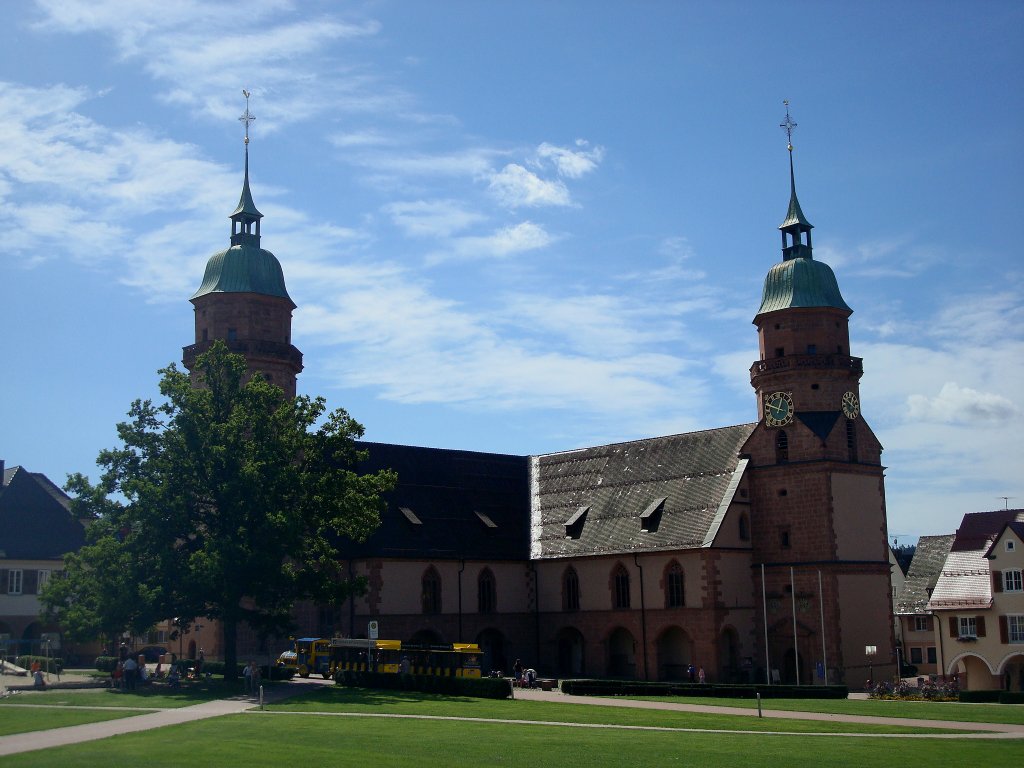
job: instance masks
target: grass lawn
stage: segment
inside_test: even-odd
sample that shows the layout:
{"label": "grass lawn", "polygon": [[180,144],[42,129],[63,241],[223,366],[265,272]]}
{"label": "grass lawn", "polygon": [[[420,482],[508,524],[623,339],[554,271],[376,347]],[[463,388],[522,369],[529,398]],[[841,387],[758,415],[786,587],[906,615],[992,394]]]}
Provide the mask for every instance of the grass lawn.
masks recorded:
{"label": "grass lawn", "polygon": [[[0,701],[0,708],[5,704],[34,704],[71,707],[122,707],[171,708],[188,706],[206,701],[244,694],[244,683],[240,681],[226,682],[221,679],[213,679],[209,681],[183,681],[181,688],[173,690],[165,686],[145,687],[132,692],[103,689],[52,689],[22,693]],[[265,685],[278,685],[281,683],[267,683]]]}
{"label": "grass lawn", "polygon": [[[353,712],[371,714],[385,713],[450,717],[473,717],[504,720],[516,719],[534,721],[731,730],[780,731],[796,733],[920,733],[921,729],[899,726],[871,725],[802,720],[760,719],[745,715],[725,715],[584,705],[584,704],[510,700],[490,700],[395,691],[379,691],[355,688],[323,687],[268,707],[271,711],[294,712]],[[955,732],[936,723],[936,732]]]}
{"label": "grass lawn", "polygon": [[44,730],[134,716],[140,712],[109,710],[89,710],[64,708],[58,710],[11,706],[4,708],[0,717],[0,737],[13,734]]}
{"label": "grass lawn", "polygon": [[226,717],[120,736],[116,739],[4,757],[4,768],[59,765],[63,768],[102,765],[107,768],[144,766],[158,768],[194,763],[229,768],[290,765],[368,766],[520,766],[524,768],[645,766],[658,765],[715,766],[753,768],[783,766],[848,766],[855,768],[892,761],[895,755],[907,755],[916,768],[969,762],[982,765],[1013,765],[1020,762],[1021,742],[814,736],[732,735],[657,732],[500,723],[285,716],[253,713]]}
{"label": "grass lawn", "polygon": [[[1015,724],[1024,724],[1024,705],[977,704],[973,703],[881,700],[777,699],[762,699],[762,708],[766,710],[812,712],[890,717],[943,720],[954,720],[968,722]],[[640,697],[630,696],[631,699],[756,709],[756,700],[701,697]]]}

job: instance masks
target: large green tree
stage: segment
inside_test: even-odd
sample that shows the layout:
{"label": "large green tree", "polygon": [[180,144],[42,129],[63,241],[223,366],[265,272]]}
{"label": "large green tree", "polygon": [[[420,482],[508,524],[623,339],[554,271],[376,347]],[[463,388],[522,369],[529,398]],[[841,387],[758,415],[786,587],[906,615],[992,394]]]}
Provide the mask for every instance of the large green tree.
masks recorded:
{"label": "large green tree", "polygon": [[162,402],[136,401],[117,430],[123,447],[102,451],[97,462],[104,470],[96,486],[80,475],[68,479],[80,512],[94,516],[87,545],[68,561],[64,578],[52,580],[42,596],[47,612],[81,638],[90,631],[140,630],[170,616],[218,619],[222,628],[226,674],[235,675],[237,630],[245,622],[262,635],[288,630],[293,602],[305,598],[334,603],[344,599],[352,585],[338,579],[337,561],[343,557],[345,542],[363,540],[379,523],[382,493],[395,485],[394,473],[358,474],[353,470],[360,455],[354,442],[364,429],[342,409],[327,413],[323,398],[289,397],[258,375],[247,380],[245,360],[218,343],[196,360],[197,386],[173,365],[160,371]]}

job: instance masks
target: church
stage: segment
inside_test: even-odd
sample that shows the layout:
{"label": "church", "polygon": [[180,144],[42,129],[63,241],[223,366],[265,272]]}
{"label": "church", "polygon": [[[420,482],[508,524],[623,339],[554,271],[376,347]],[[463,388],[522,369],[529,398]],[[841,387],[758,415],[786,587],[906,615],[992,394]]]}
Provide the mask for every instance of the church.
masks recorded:
{"label": "church", "polygon": [[[845,683],[856,687],[896,671],[881,446],[861,413],[859,385],[864,365],[849,347],[849,308],[830,266],[813,258],[811,227],[798,202],[790,142],[790,197],[781,232],[781,259],[767,257],[763,294],[755,318],[760,353],[749,369],[757,420],[751,423],[534,456],[521,456],[364,442],[364,470],[394,469],[399,475],[378,529],[365,541],[348,548],[347,573],[367,578],[368,592],[338,607],[298,606],[296,617],[302,635],[366,637],[370,620],[378,622],[381,637],[424,643],[478,642],[484,652],[484,671],[509,671],[517,658],[543,675],[683,680],[701,668],[709,682]],[[247,135],[243,192],[232,215],[230,246],[211,257],[194,296],[195,340],[182,351],[186,369],[218,339],[292,397],[304,358],[291,341],[292,302],[278,258],[260,246],[261,218],[249,186]],[[257,652],[256,639],[241,632],[239,654]]]}

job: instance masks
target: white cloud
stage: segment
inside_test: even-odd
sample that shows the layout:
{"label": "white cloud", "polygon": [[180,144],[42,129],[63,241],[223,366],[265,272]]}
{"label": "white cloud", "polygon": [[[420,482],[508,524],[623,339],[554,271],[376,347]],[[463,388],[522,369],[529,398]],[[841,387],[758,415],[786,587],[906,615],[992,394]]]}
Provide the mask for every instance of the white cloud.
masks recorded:
{"label": "white cloud", "polygon": [[1019,411],[1008,398],[992,393],[982,392],[947,381],[933,398],[923,395],[913,395],[908,398],[908,419],[919,421],[932,421],[946,423],[999,423],[1018,415]]}
{"label": "white cloud", "polygon": [[560,176],[576,179],[595,170],[604,157],[604,148],[599,146],[589,150],[581,149],[589,145],[585,140],[579,139],[576,145],[582,148],[576,151],[570,149],[553,145],[545,142],[538,147],[537,154],[539,158],[553,162]]}
{"label": "white cloud", "polygon": [[390,216],[394,224],[410,235],[417,237],[447,237],[483,220],[485,216],[469,210],[460,201],[449,200],[424,200],[395,202],[384,206],[383,211]]}
{"label": "white cloud", "polygon": [[518,164],[511,163],[490,177],[489,189],[501,204],[511,208],[540,206],[544,205],[567,206],[571,204],[570,194],[564,183],[558,180],[552,181],[545,180]]}
{"label": "white cloud", "polygon": [[427,256],[427,265],[433,265],[454,259],[473,259],[504,258],[514,254],[545,248],[555,242],[555,238],[545,231],[544,228],[529,221],[524,221],[517,224],[504,227],[486,236],[467,236],[454,238],[451,242],[448,250],[436,251]]}

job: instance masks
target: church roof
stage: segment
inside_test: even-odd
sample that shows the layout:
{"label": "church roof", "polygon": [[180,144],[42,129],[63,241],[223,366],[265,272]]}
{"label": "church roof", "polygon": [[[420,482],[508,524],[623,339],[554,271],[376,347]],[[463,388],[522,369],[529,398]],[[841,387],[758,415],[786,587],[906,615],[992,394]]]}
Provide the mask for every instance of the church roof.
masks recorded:
{"label": "church roof", "polygon": [[215,254],[208,260],[202,284],[191,298],[195,299],[208,294],[217,292],[234,293],[255,293],[280,297],[291,301],[285,286],[283,271],[278,260],[270,251],[248,244],[238,244]]}
{"label": "church roof", "polygon": [[532,557],[548,558],[702,547],[713,538],[713,529],[720,520],[723,507],[727,507],[745,463],[739,457],[739,450],[757,425],[743,425],[576,450],[531,458],[532,490]]}
{"label": "church roof", "polygon": [[936,536],[921,536],[918,542],[905,581],[894,606],[895,613],[900,615],[926,614],[927,605],[931,592],[934,588],[956,535],[947,534]]}
{"label": "church roof", "polygon": [[368,451],[368,458],[357,467],[360,472],[372,472],[388,468],[395,470],[398,476],[397,487],[384,495],[386,506],[379,528],[364,543],[345,547],[357,557],[376,557],[499,560],[527,560],[529,551],[529,478],[527,457],[367,442],[359,442],[359,448]]}
{"label": "church roof", "polygon": [[778,310],[799,307],[830,307],[849,312],[853,312],[842,298],[834,272],[827,264],[809,257],[789,259],[775,265],[770,270],[765,279],[761,305],[757,313],[759,315]]}

